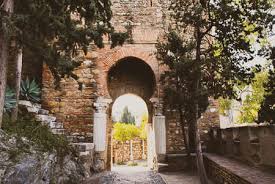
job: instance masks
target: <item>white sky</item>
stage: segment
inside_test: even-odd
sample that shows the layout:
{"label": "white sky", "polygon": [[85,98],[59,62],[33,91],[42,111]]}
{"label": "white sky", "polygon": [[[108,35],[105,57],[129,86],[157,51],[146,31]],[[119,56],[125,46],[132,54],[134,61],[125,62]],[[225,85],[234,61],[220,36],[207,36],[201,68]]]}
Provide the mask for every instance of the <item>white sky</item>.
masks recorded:
{"label": "white sky", "polygon": [[117,98],[114,103],[112,109],[112,117],[116,120],[114,121],[119,121],[121,117],[124,107],[128,106],[129,111],[135,116],[136,124],[139,125],[141,121],[142,115],[144,114],[148,115],[148,111],[147,106],[144,100],[140,97],[136,95],[132,94],[126,94]]}

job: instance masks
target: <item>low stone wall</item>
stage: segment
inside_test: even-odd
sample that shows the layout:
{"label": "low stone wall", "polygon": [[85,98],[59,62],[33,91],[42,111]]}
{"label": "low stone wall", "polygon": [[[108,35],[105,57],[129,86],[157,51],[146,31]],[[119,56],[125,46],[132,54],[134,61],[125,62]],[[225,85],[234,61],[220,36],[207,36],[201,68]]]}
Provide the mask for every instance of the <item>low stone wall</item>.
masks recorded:
{"label": "low stone wall", "polygon": [[268,168],[275,168],[275,125],[267,125],[265,126],[241,127],[237,127],[225,129],[212,129],[210,133],[211,140],[208,143],[208,151],[214,153],[227,156],[241,161],[251,165],[256,166]]}
{"label": "low stone wall", "polygon": [[252,184],[243,178],[232,172],[228,169],[220,165],[216,162],[212,160],[207,157],[204,157],[204,161],[207,172],[208,178],[212,180],[216,184]]}
{"label": "low stone wall", "polygon": [[[112,143],[113,148],[113,152],[112,155],[113,159],[113,163],[117,163],[130,161],[130,141],[127,141],[123,143],[122,142],[113,140],[113,145]],[[142,147],[143,145],[142,140],[138,139],[132,141],[133,147],[133,159],[135,160],[139,160],[146,159],[147,157],[147,143],[148,142],[144,141],[144,146],[145,158],[142,157]]]}

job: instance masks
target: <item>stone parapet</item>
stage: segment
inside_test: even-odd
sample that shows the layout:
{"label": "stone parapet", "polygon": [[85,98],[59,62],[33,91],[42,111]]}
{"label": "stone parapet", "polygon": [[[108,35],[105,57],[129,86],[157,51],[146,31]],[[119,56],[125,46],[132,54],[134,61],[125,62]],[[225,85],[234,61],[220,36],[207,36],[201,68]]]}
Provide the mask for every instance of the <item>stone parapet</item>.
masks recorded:
{"label": "stone parapet", "polygon": [[237,127],[225,129],[220,129],[216,128],[211,130],[210,135],[211,138],[208,143],[208,150],[215,153],[229,156],[233,158],[241,160],[246,162],[249,164],[256,166],[270,167],[275,168],[275,125],[266,125],[262,126],[258,126],[246,127]]}

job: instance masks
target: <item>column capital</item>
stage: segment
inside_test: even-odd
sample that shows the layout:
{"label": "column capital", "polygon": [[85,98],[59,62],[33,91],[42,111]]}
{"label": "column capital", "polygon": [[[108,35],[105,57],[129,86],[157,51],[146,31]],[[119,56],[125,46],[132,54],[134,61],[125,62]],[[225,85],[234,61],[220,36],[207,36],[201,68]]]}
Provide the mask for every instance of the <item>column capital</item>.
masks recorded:
{"label": "column capital", "polygon": [[112,99],[102,97],[98,97],[95,103],[93,104],[96,110],[96,113],[106,113],[107,108],[108,110],[109,105],[112,101]]}
{"label": "column capital", "polygon": [[159,116],[163,115],[163,105],[162,101],[158,98],[151,98],[150,100],[153,105],[154,109],[154,115]]}

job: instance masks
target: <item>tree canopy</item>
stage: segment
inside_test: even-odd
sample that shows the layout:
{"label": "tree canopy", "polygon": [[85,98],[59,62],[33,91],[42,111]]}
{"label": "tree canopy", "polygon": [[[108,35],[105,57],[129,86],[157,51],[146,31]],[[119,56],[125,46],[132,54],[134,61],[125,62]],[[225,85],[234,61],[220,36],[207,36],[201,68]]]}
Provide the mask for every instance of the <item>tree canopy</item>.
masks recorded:
{"label": "tree canopy", "polygon": [[160,41],[157,45],[157,56],[169,69],[163,76],[163,82],[166,87],[167,101],[170,105],[176,102],[180,113],[184,113],[182,123],[188,122],[189,126],[189,132],[195,132],[190,138],[190,140],[195,140],[198,170],[202,184],[208,183],[206,173],[203,164],[203,158],[201,152],[200,138],[197,126],[197,123],[201,113],[205,110],[208,104],[208,97],[227,97],[232,98],[236,96],[234,86],[240,82],[249,83],[254,76],[254,69],[245,65],[254,58],[256,50],[252,46],[256,43],[263,45],[273,25],[274,17],[271,13],[273,4],[271,0],[212,0],[192,1],[172,0],[170,6],[172,22],[169,32]]}
{"label": "tree canopy", "polygon": [[121,117],[120,122],[127,124],[135,124],[135,118],[129,110],[127,105],[126,107],[124,107]]}
{"label": "tree canopy", "polygon": [[270,58],[272,62],[272,64],[269,70],[268,80],[269,81],[264,84],[265,90],[265,94],[264,99],[261,105],[261,110],[260,108],[258,122],[262,122],[267,121],[265,122],[275,123],[275,47],[273,48],[272,49],[272,54]]}
{"label": "tree canopy", "polygon": [[[98,47],[103,47],[103,38],[108,36],[112,42],[112,47],[118,44],[122,44],[128,34],[123,34],[115,33],[110,21],[112,16],[111,3],[109,0],[61,0],[57,1],[51,0],[22,0],[14,2],[14,12],[11,16],[0,8],[0,33],[6,32],[10,39],[16,41],[17,47],[22,47],[31,51],[35,54],[38,62],[46,62],[57,80],[67,75],[77,78],[72,72],[73,68],[79,65],[73,58],[81,51],[86,53],[92,43]],[[0,4],[2,4],[4,0],[0,0]]]}

